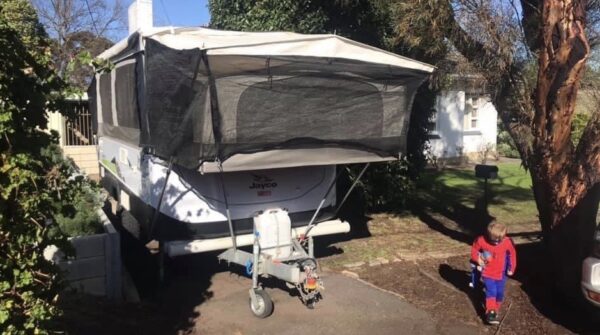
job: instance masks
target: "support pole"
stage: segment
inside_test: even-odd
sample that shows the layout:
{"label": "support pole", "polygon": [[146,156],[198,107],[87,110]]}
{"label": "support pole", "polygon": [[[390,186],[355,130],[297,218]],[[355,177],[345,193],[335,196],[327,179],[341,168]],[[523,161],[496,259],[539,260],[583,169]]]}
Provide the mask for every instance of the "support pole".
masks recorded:
{"label": "support pole", "polygon": [[229,229],[230,234],[232,241],[232,245],[234,250],[237,250],[237,243],[235,233],[233,227],[228,201],[228,199],[224,182],[223,175],[223,170],[222,165],[220,161],[218,161],[219,171],[220,169],[219,175],[222,191],[226,208],[226,213]]}
{"label": "support pole", "polygon": [[260,257],[260,253],[259,236],[258,236],[255,231],[254,235],[255,241],[254,239],[253,250],[253,259],[252,270],[253,268],[252,277],[252,288],[256,290],[259,286],[258,285],[259,265]]}
{"label": "support pole", "polygon": [[367,169],[370,165],[370,163],[367,163],[353,182],[350,188],[346,193],[341,202],[339,203],[337,209],[336,207],[335,215],[337,215],[339,211],[347,199],[366,171]]}
{"label": "support pole", "polygon": [[[314,223],[315,219],[326,199],[333,186],[335,186],[341,174],[341,171],[336,177],[334,181],[330,186],[324,197],[319,205],[307,227],[305,235],[306,237],[315,225]],[[348,197],[351,192],[362,177],[364,173],[370,165],[370,163],[367,163],[353,183],[350,188],[346,193],[343,199],[338,206],[335,211],[334,216],[338,214],[339,210]]]}

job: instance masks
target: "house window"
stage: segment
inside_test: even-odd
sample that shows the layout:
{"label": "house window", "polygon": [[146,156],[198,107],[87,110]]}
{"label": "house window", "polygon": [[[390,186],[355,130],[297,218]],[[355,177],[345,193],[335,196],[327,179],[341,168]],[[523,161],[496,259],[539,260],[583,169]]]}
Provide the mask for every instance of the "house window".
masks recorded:
{"label": "house window", "polygon": [[469,94],[467,93],[465,97],[465,107],[464,130],[472,130],[479,129],[480,123],[479,125],[480,111],[479,111],[481,100],[482,100],[479,95]]}
{"label": "house window", "polygon": [[440,100],[439,97],[436,100],[436,102],[431,115],[430,116],[427,123],[427,130],[430,135],[437,135],[438,131],[438,127],[437,116],[439,109]]}
{"label": "house window", "polygon": [[428,133],[433,134],[437,133],[437,110],[434,110],[427,123],[427,129]]}

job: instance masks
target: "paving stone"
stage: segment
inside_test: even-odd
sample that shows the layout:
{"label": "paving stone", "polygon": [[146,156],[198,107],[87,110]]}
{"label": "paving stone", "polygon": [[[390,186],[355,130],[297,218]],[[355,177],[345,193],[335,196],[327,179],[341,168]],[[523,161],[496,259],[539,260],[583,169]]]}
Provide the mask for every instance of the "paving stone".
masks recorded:
{"label": "paving stone", "polygon": [[345,270],[344,271],[340,272],[344,275],[352,278],[359,279],[359,275],[357,273]]}
{"label": "paving stone", "polygon": [[362,262],[349,263],[344,265],[344,267],[349,268],[354,268],[363,266],[366,263],[361,261]]}

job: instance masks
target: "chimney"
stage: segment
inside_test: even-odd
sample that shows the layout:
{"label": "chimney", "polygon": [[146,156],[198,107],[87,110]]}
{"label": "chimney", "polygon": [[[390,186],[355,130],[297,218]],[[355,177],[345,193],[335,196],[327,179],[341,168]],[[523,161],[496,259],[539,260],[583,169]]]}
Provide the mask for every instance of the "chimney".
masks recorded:
{"label": "chimney", "polygon": [[153,21],[152,0],[134,0],[134,2],[129,6],[128,10],[129,32],[130,35],[140,29],[144,30],[153,27]]}

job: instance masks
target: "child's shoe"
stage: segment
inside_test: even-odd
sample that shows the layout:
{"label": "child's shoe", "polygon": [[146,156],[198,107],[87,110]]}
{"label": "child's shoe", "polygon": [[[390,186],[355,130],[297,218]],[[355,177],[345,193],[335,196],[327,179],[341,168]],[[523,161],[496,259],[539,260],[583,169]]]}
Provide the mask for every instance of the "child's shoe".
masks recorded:
{"label": "child's shoe", "polygon": [[494,310],[492,310],[486,313],[486,322],[491,325],[494,325],[499,324],[499,320],[498,320],[496,311]]}

